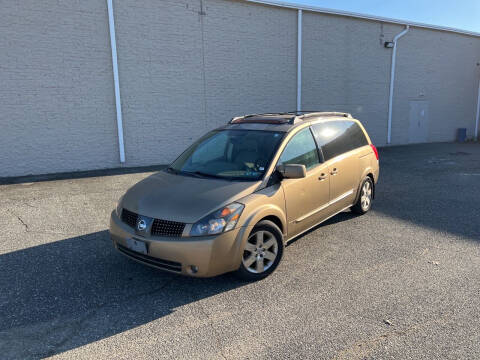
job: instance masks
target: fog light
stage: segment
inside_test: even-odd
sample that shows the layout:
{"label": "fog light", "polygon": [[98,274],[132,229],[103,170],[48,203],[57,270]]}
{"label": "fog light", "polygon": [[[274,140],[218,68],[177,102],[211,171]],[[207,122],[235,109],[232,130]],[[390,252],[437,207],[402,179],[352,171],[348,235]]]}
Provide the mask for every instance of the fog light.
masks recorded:
{"label": "fog light", "polygon": [[198,272],[198,267],[194,265],[190,265],[189,268],[190,266],[190,271],[194,274]]}

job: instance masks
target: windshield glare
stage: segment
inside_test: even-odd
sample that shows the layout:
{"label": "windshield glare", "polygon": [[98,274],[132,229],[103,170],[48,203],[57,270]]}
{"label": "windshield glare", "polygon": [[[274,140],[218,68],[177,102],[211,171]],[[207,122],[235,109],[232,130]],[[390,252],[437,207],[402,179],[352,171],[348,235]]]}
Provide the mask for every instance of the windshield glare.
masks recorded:
{"label": "windshield glare", "polygon": [[198,175],[231,179],[258,180],[263,176],[283,136],[281,132],[242,130],[221,130],[219,131],[212,131],[201,138],[189,148],[176,160],[170,165],[169,169],[179,172]]}

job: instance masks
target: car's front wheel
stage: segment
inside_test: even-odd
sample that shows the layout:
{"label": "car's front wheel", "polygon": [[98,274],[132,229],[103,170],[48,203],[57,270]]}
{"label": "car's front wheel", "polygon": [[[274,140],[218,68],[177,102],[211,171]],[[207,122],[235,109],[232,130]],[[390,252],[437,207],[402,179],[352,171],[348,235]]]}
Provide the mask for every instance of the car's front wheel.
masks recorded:
{"label": "car's front wheel", "polygon": [[249,236],[242,255],[242,261],[240,267],[237,271],[236,274],[243,279],[251,281],[259,280],[264,278],[273,272],[279,264],[282,257],[284,248],[282,232],[275,223],[267,220],[262,220],[252,230]]}

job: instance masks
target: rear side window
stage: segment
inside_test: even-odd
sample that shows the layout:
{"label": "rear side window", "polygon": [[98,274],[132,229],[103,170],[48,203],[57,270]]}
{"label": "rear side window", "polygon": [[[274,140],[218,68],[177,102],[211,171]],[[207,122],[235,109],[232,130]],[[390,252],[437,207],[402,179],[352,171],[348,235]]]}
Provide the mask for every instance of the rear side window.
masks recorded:
{"label": "rear side window", "polygon": [[303,164],[308,170],[319,163],[318,151],[316,145],[309,128],[307,128],[294,135],[293,137],[286,146],[279,160],[279,164]]}
{"label": "rear side window", "polygon": [[363,131],[357,123],[349,120],[339,120],[337,121],[329,121],[312,125],[313,132],[318,145],[322,149],[324,160],[328,160],[334,157],[349,151],[369,144]]}

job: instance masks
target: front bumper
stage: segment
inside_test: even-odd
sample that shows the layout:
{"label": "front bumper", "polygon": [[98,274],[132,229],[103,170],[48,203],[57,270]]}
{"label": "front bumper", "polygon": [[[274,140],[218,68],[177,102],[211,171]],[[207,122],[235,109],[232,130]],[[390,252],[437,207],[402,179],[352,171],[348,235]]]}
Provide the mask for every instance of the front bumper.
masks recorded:
{"label": "front bumper", "polygon": [[[115,211],[113,211],[110,220],[110,235],[116,249],[125,255],[147,265],[171,272],[198,277],[210,277],[238,269],[240,264],[242,251],[251,227],[240,227],[219,235],[200,237],[179,237],[175,238],[163,237],[145,237],[135,234],[134,230],[120,220]],[[148,254],[143,254],[130,250],[127,245],[126,239],[136,239],[147,243]],[[196,272],[192,271],[192,266],[197,268]]]}

